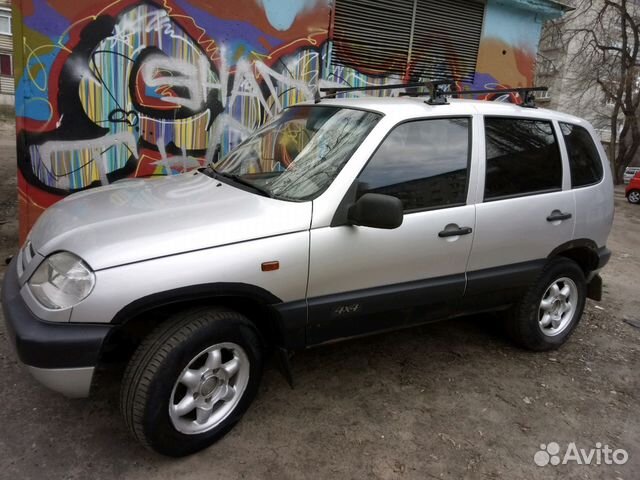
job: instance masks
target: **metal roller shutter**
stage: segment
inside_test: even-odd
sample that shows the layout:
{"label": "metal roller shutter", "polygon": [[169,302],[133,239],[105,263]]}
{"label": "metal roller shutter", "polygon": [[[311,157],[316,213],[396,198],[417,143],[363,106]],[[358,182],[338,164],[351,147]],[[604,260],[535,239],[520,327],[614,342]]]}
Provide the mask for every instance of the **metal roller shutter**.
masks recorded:
{"label": "metal roller shutter", "polygon": [[406,75],[412,78],[449,79],[472,82],[475,71],[484,15],[484,4],[471,0],[335,0],[331,36],[333,44],[333,61],[369,74],[393,74]]}

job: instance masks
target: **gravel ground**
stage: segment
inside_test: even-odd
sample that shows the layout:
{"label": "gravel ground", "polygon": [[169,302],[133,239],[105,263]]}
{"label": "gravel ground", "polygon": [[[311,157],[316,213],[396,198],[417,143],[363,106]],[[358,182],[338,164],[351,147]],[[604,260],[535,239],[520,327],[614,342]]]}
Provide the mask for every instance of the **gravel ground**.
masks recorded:
{"label": "gravel ground", "polygon": [[[54,478],[101,479],[126,478],[206,479],[223,478],[290,478],[475,479],[490,478],[637,479],[640,471],[639,372],[640,330],[625,322],[625,318],[640,320],[640,207],[627,204],[619,189],[616,194],[616,219],[609,245],[614,254],[603,275],[606,291],[602,303],[589,302],[583,319],[570,341],[557,352],[535,354],[515,349],[504,339],[491,316],[470,317],[347,342],[298,353],[292,361],[296,386],[292,391],[273,365],[267,369],[257,400],[236,428],[214,447],[185,459],[171,460],[146,451],[130,438],[117,411],[117,378],[104,378],[90,400],[69,400],[43,389],[17,363],[0,321],[0,479]],[[0,127],[0,254],[8,256],[17,249],[15,162],[11,125]],[[533,460],[537,450],[550,442],[558,442],[562,455],[570,442],[588,450],[600,444],[627,451],[629,458],[625,465],[565,465],[538,467]]]}

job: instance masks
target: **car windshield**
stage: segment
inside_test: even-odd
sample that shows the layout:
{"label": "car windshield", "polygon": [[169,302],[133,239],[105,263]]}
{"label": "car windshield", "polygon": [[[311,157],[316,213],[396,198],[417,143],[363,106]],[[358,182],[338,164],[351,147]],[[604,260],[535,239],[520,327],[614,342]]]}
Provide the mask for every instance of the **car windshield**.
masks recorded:
{"label": "car windshield", "polygon": [[381,114],[360,110],[319,105],[315,106],[298,106],[288,109],[272,122],[253,134],[231,152],[215,166],[215,172],[275,198],[292,201],[312,200],[326,190],[361,143],[380,119]]}

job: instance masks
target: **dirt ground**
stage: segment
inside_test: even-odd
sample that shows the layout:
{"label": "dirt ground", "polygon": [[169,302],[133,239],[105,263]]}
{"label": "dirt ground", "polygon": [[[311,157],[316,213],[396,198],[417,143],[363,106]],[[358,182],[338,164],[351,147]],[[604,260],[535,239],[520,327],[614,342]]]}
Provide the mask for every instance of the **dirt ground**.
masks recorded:
{"label": "dirt ground", "polygon": [[[508,479],[636,479],[640,477],[640,373],[640,330],[624,322],[624,318],[640,320],[640,207],[628,205],[619,189],[616,194],[616,219],[609,245],[614,254],[603,275],[607,294],[601,303],[589,302],[583,319],[570,341],[557,352],[534,354],[513,348],[501,335],[492,316],[465,318],[338,344],[295,354],[293,364],[296,387],[292,391],[274,366],[268,367],[256,402],[235,429],[211,449],[181,460],[166,459],[145,450],[129,437],[117,409],[117,382],[104,381],[90,400],[68,400],[39,386],[17,363],[0,323],[0,479],[47,478],[91,479],[136,478],[186,479],[247,478],[296,479],[300,478],[463,479],[503,478]],[[17,249],[15,155],[10,124],[0,128],[0,253],[2,259]],[[550,442],[560,443],[562,455],[570,442],[588,450],[600,444],[627,451],[629,458],[625,465],[565,465],[538,467],[533,460],[537,450]]]}

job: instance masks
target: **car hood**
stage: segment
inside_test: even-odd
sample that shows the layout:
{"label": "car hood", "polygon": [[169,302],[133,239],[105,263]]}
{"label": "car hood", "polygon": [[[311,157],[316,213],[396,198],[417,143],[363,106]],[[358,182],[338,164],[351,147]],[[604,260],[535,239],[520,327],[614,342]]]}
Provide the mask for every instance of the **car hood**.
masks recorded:
{"label": "car hood", "polygon": [[219,181],[199,172],[185,174],[157,179],[132,179],[70,195],[45,211],[34,225],[29,238],[35,250],[45,256],[57,251],[64,250],[77,254],[96,270],[153,258],[304,230],[311,226],[311,202],[295,203],[268,198]]}

